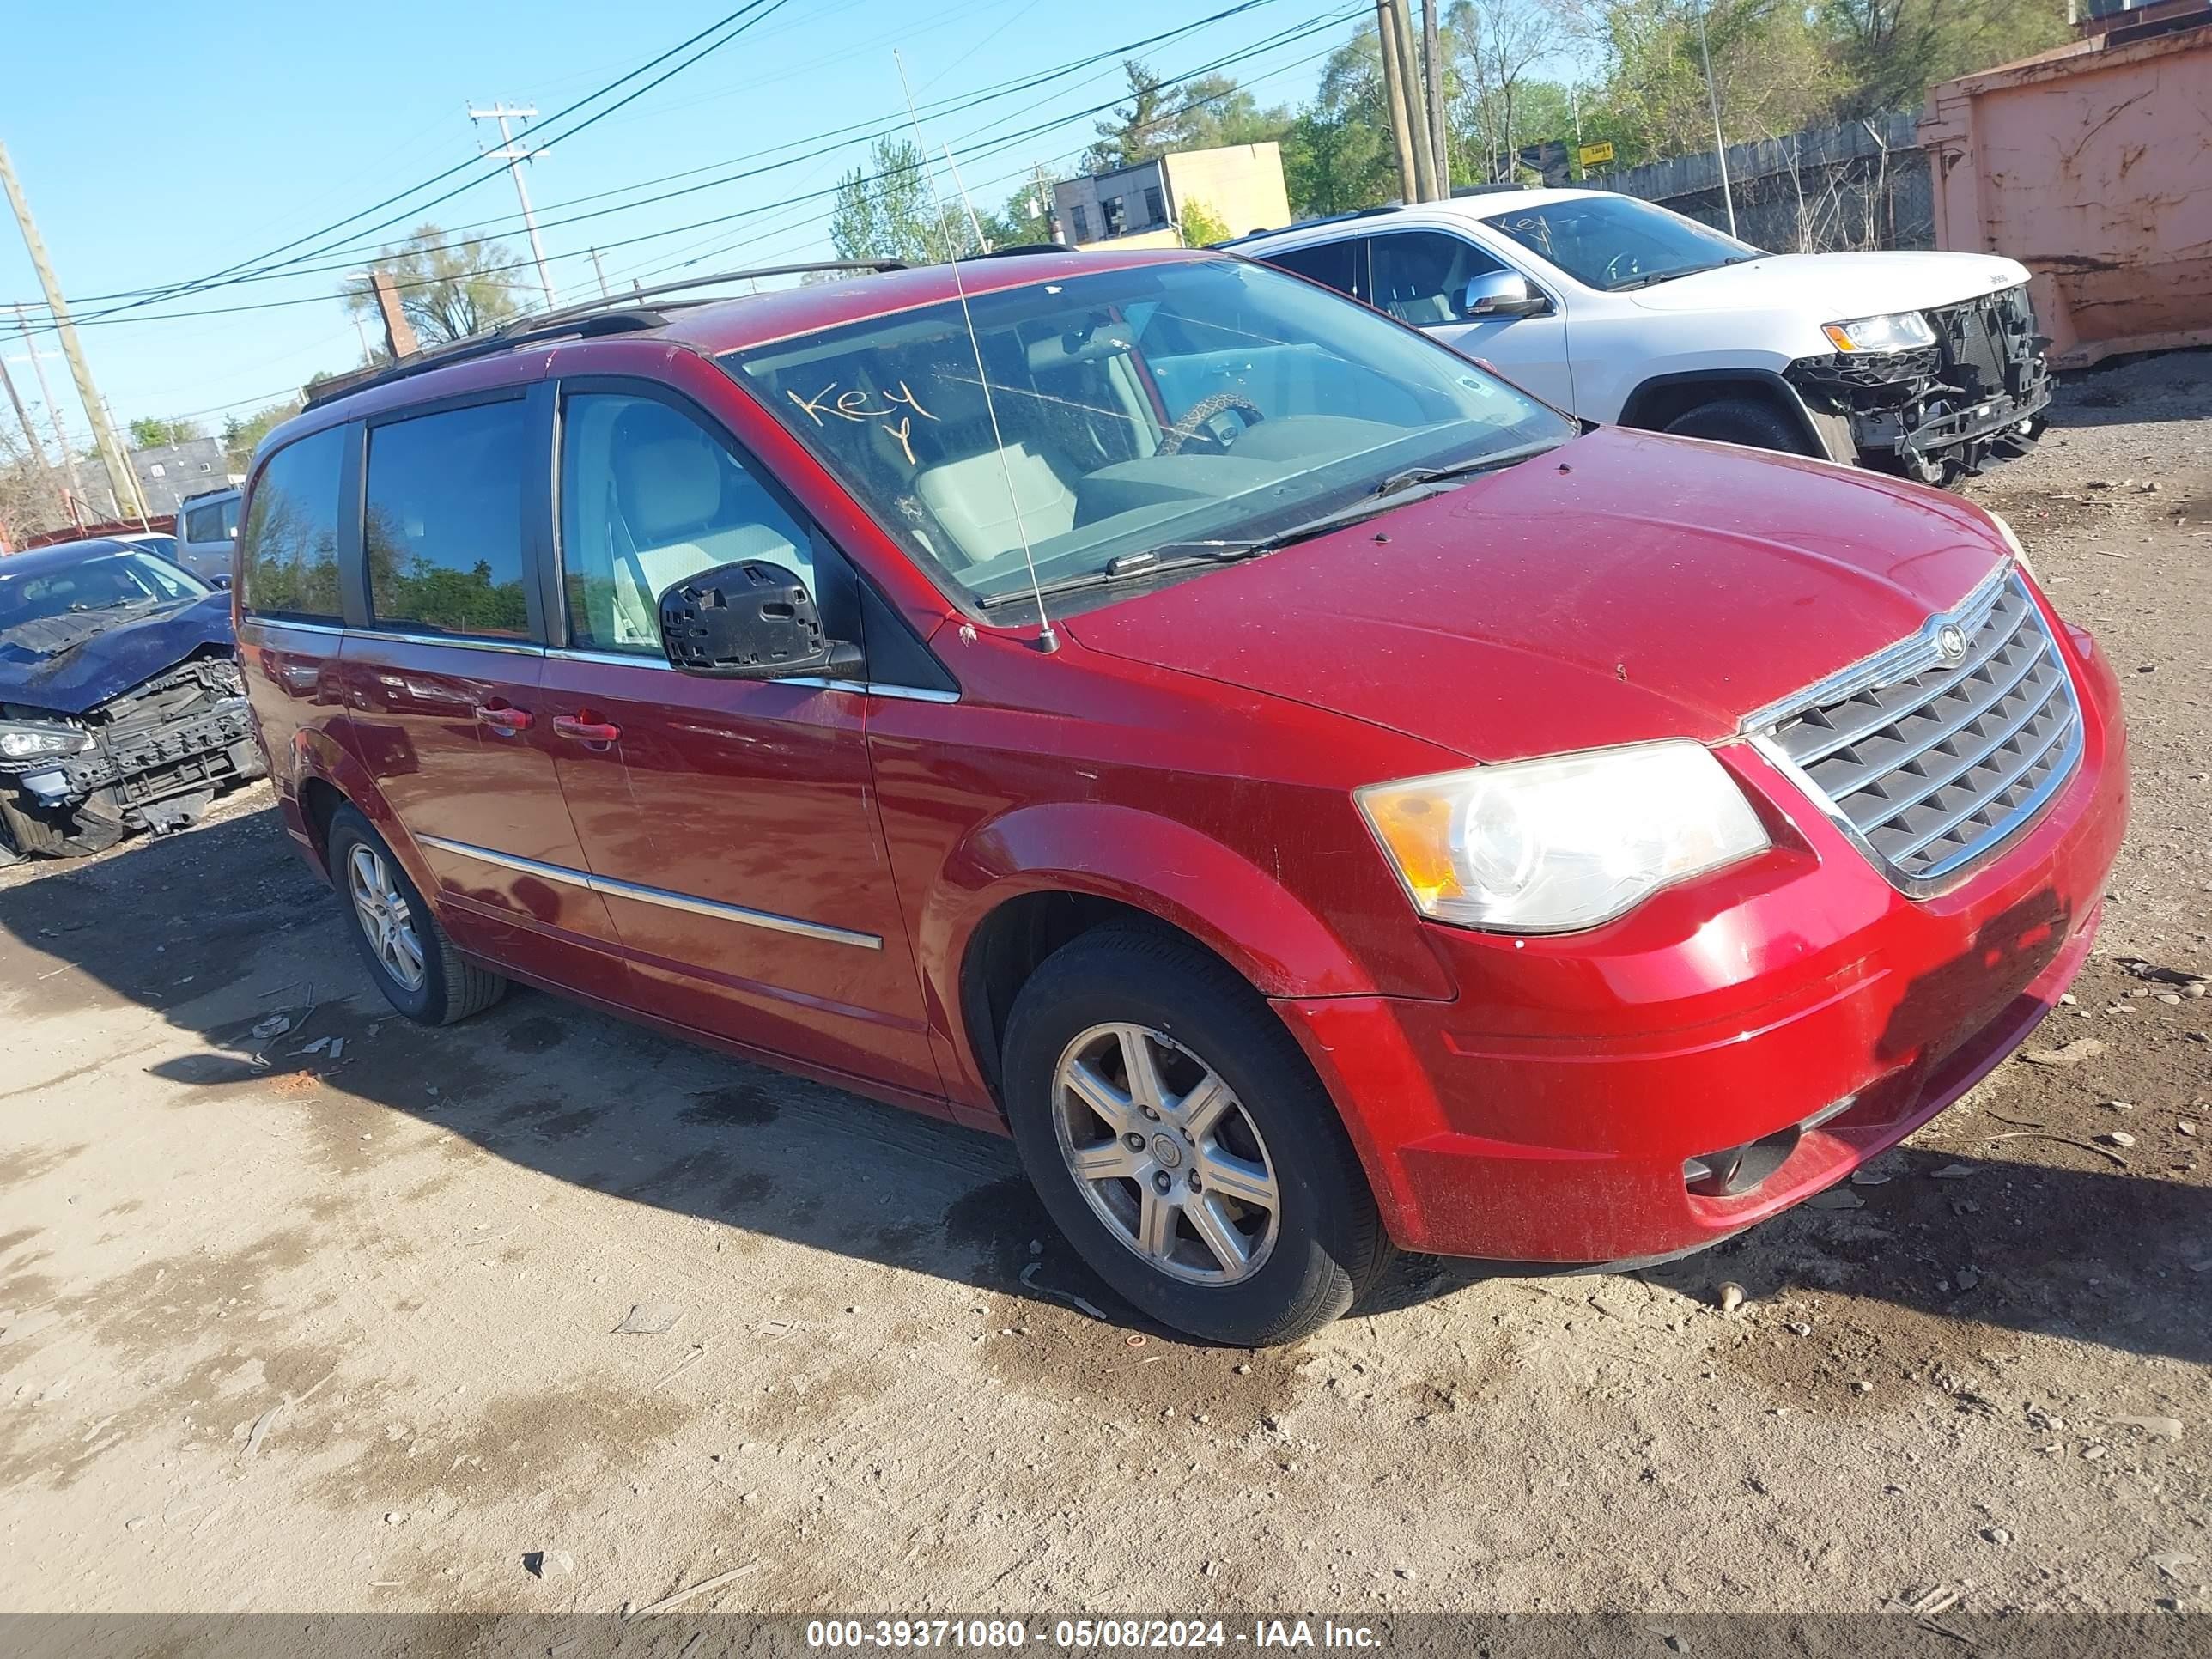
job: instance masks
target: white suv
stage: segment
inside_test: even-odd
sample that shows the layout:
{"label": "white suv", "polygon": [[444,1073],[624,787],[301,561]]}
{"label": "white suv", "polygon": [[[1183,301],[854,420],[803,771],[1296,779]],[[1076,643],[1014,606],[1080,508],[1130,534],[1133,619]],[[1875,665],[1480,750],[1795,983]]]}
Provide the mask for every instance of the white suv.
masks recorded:
{"label": "white suv", "polygon": [[1771,254],[1638,198],[1596,191],[1478,187],[1446,202],[1369,210],[1222,245],[1324,283],[1420,327],[1577,416],[1881,467],[1938,483],[2032,448],[2052,387],[2020,263],[2000,257],[1930,252]]}

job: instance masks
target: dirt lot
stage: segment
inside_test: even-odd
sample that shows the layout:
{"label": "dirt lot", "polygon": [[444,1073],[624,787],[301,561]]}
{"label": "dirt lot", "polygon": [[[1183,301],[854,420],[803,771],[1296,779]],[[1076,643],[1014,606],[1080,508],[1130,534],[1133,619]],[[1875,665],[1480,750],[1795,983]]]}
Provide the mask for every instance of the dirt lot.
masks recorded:
{"label": "dirt lot", "polygon": [[[2096,1037],[2104,1052],[2070,1067],[2015,1063],[1824,1208],[1802,1210],[1710,1255],[1639,1276],[1493,1279],[1410,1261],[1376,1308],[1294,1349],[1254,1355],[1189,1346],[1079,1310],[1110,1299],[1053,1241],[1002,1144],[718,1059],[532,994],[437,1034],[392,1018],[353,958],[337,903],[296,863],[258,792],[189,836],[0,876],[0,1602],[17,1610],[616,1609],[752,1564],[694,1610],[1875,1609],[1944,1586],[1970,1611],[2203,1609],[2212,1574],[2212,1003],[2190,979],[2212,969],[2212,356],[2197,353],[2084,377],[2064,392],[2056,440],[1974,493],[2014,518],[2059,603],[2097,629],[2127,682],[2138,793],[2099,953],[2039,1042]],[[635,1306],[675,1315],[663,1334],[617,1333]],[[540,1549],[573,1558],[539,1579],[522,1562]]]}

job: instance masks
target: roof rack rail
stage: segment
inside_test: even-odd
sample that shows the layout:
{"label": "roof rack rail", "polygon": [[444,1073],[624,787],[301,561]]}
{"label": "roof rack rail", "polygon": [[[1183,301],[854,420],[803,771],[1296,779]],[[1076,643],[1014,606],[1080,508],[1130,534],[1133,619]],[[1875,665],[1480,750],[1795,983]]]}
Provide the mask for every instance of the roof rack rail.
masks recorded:
{"label": "roof rack rail", "polygon": [[1070,244],[1054,240],[1042,240],[1012,245],[991,250],[985,257],[991,258],[1015,257],[1036,254],[1073,252],[1079,251]]}
{"label": "roof rack rail", "polygon": [[1501,193],[1516,192],[1542,188],[1541,185],[1528,185],[1509,182],[1480,183],[1455,186],[1450,193],[1453,198]]}
{"label": "roof rack rail", "polygon": [[304,405],[312,408],[343,396],[443,367],[499,354],[522,346],[559,338],[626,332],[659,326],[667,320],[665,306],[646,307],[639,301],[700,288],[773,276],[833,272],[890,272],[907,268],[905,262],[894,259],[812,262],[723,272],[633,289],[628,295],[613,295],[522,316],[482,333],[422,349],[401,359],[325,380],[304,394]]}

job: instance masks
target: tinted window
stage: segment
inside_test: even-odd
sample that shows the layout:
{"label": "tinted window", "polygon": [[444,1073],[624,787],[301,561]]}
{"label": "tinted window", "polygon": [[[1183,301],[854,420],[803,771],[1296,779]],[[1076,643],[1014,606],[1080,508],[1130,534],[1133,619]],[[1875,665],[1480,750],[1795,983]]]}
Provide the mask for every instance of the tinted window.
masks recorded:
{"label": "tinted window", "polygon": [[1166,217],[1163,192],[1159,187],[1146,187],[1144,192],[1148,223],[1157,224],[1164,223]]}
{"label": "tinted window", "polygon": [[270,457],[253,495],[244,539],[242,608],[248,613],[336,623],[341,615],[337,557],[337,520],[341,467],[348,429],[333,427],[288,445]]}
{"label": "tinted window", "polygon": [[687,415],[657,400],[617,394],[577,394],[565,403],[562,456],[562,549],[570,641],[577,647],[659,655],[658,596],[690,575],[721,564],[760,558],[781,564],[813,582],[808,537],[720,441]]}
{"label": "tinted window", "polygon": [[1422,326],[1452,322],[1464,316],[1462,301],[1468,281],[1476,276],[1504,269],[1503,262],[1456,236],[1436,231],[1411,231],[1372,236],[1369,242],[1373,303],[1404,321]]}
{"label": "tinted window", "polygon": [[365,535],[372,614],[378,624],[472,635],[526,638],[529,630],[525,591],[522,494],[526,450],[526,409],[521,400],[509,400],[409,418],[371,429],[367,465]]}
{"label": "tinted window", "polygon": [[1080,241],[1090,240],[1090,232],[1087,210],[1085,205],[1079,204],[1073,206],[1072,214],[1076,239]]}
{"label": "tinted window", "polygon": [[1358,268],[1364,257],[1365,244],[1363,238],[1350,239],[1266,254],[1267,262],[1355,297],[1365,298],[1364,285],[1358,278]]}
{"label": "tinted window", "polygon": [[235,525],[234,516],[231,521],[232,529],[226,529],[224,503],[212,503],[207,506],[188,509],[185,515],[185,539],[194,544],[207,544],[219,542],[232,533]]}

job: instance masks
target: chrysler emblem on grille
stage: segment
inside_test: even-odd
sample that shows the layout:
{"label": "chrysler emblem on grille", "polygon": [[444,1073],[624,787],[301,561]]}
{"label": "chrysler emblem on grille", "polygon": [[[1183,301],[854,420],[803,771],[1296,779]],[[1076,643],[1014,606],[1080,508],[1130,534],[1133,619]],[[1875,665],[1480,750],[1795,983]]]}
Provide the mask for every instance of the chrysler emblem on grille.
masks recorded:
{"label": "chrysler emblem on grille", "polygon": [[1962,660],[1967,652],[1967,641],[1962,629],[1956,623],[1946,623],[1938,631],[1936,642],[1944,665],[1954,665]]}

